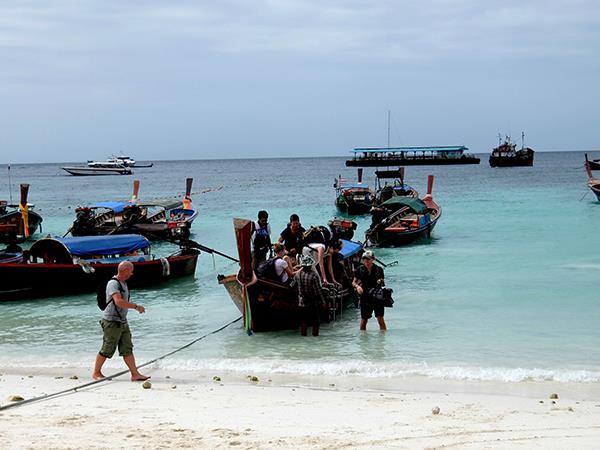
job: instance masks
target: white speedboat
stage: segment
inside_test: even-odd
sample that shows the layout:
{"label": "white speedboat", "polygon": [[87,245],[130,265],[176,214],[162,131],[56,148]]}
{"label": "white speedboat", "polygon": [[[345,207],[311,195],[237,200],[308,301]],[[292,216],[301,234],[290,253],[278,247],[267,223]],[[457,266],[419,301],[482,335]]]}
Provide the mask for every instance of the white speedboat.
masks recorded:
{"label": "white speedboat", "polygon": [[113,167],[93,167],[89,166],[80,166],[62,167],[62,169],[72,175],[80,176],[107,175],[130,175],[133,173],[131,169],[122,165]]}

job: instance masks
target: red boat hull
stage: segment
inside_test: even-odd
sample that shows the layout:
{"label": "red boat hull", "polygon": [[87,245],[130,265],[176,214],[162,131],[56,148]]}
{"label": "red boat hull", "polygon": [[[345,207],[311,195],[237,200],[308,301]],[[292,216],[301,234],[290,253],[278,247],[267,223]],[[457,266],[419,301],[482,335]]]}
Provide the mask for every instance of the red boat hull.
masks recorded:
{"label": "red boat hull", "polygon": [[[95,292],[100,282],[117,273],[117,263],[103,264],[90,264],[94,269],[94,273],[87,273],[80,265],[72,264],[15,263],[2,263],[0,267],[0,278],[2,282],[0,290],[0,301],[36,298]],[[189,251],[181,255],[141,262],[134,262],[134,273],[128,283],[132,288],[155,285],[171,279],[194,274],[199,253],[195,251]]]}

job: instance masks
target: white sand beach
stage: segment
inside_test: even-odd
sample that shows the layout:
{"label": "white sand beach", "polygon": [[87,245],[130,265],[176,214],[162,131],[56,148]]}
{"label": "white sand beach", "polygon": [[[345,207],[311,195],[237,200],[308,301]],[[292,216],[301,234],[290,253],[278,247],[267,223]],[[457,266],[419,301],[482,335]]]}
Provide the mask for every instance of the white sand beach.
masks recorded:
{"label": "white sand beach", "polygon": [[[476,383],[409,379],[378,381],[346,378],[334,380],[314,377],[304,378],[258,374],[256,382],[241,374],[218,374],[220,380],[212,380],[217,374],[147,370],[152,376],[152,388],[144,389],[140,383],[133,383],[125,376],[71,394],[0,411],[0,449],[194,448],[205,449],[223,448],[262,449],[425,448],[496,449],[516,448],[573,449],[597,449],[600,444],[600,388],[591,384],[527,383]],[[78,369],[57,369],[43,373],[19,369],[0,375],[0,398],[2,405],[10,404],[7,398],[16,394],[26,399],[70,388],[90,381],[90,374]],[[548,397],[555,392],[559,398],[553,401]],[[439,414],[431,412],[437,406]]]}

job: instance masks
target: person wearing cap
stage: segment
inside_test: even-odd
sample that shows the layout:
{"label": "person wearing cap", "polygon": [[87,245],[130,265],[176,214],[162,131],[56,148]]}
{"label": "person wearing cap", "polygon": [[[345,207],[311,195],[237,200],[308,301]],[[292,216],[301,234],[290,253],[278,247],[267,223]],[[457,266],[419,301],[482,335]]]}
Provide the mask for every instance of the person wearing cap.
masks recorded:
{"label": "person wearing cap", "polygon": [[320,279],[317,273],[312,268],[315,262],[313,258],[309,256],[302,256],[300,259],[301,270],[294,275],[294,282],[298,287],[299,306],[301,310],[301,336],[307,336],[307,327],[312,325],[312,336],[319,336],[320,318],[320,306],[326,302],[322,289]]}
{"label": "person wearing cap", "polygon": [[384,272],[382,268],[374,264],[375,257],[372,251],[368,251],[363,252],[362,259],[363,264],[355,270],[352,285],[359,296],[360,300],[361,319],[360,324],[360,330],[366,330],[367,323],[374,313],[379,325],[380,330],[387,330],[384,318],[384,308],[383,304],[377,304],[368,296],[369,289],[384,285]]}

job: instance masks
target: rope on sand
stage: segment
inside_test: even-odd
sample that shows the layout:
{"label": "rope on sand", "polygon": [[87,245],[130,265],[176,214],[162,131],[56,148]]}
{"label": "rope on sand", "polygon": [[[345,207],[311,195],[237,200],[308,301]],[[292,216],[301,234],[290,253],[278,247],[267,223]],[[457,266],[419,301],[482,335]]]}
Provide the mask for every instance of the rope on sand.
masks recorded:
{"label": "rope on sand", "polygon": [[[52,398],[72,392],[77,392],[82,389],[119,377],[130,372],[128,370],[124,370],[101,379],[90,382],[68,389],[20,401],[15,403],[4,405],[0,405],[0,411],[3,411],[12,408]],[[223,326],[199,337],[179,348],[161,356],[137,366],[138,369],[149,365],[166,358],[178,352],[191,346],[201,340],[211,335],[218,333],[231,325],[241,320],[243,316],[241,316]]]}

